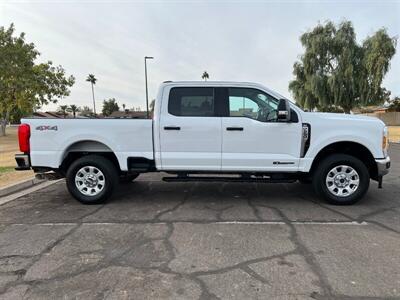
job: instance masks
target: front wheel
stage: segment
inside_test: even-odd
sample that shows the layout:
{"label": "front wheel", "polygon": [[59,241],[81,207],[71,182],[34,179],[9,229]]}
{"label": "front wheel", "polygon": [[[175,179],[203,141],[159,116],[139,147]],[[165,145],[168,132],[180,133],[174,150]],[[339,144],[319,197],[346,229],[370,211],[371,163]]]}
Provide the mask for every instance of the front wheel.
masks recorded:
{"label": "front wheel", "polygon": [[102,203],[110,197],[114,188],[118,181],[118,173],[116,168],[112,162],[102,156],[94,155],[88,155],[75,160],[68,169],[66,176],[67,187],[72,196],[80,202],[84,204],[97,204]]}
{"label": "front wheel", "polygon": [[334,154],[324,159],[319,165],[315,171],[313,177],[313,187],[317,194],[323,196],[329,203],[337,205],[350,205],[355,203],[361,199],[368,190],[370,178],[368,170],[364,163],[358,159],[350,155],[342,154]]}

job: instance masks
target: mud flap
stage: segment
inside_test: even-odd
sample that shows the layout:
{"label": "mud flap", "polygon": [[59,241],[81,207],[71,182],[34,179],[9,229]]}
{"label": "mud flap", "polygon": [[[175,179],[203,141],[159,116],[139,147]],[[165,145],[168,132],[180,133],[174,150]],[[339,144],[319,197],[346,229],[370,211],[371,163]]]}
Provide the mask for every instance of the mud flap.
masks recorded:
{"label": "mud flap", "polygon": [[384,176],[378,176],[378,188],[381,189],[382,189],[383,177]]}

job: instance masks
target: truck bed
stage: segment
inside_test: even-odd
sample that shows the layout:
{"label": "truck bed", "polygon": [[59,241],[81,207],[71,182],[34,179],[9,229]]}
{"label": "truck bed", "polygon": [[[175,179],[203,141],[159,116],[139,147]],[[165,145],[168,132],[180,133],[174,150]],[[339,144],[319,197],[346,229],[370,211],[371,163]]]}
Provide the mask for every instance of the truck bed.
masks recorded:
{"label": "truck bed", "polygon": [[127,170],[127,157],[141,157],[153,159],[153,145],[152,120],[148,119],[58,119],[30,118],[28,119],[22,119],[21,122],[30,125],[31,132],[30,145],[30,157],[32,166],[39,167],[44,166],[54,168],[59,167],[66,153],[76,151],[84,147],[95,152],[114,152],[120,165],[121,170]]}

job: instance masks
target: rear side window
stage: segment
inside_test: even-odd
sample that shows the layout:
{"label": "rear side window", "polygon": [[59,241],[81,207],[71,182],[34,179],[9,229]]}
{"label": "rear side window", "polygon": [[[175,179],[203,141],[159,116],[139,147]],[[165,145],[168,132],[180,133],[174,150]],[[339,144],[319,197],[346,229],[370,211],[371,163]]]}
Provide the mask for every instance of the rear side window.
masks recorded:
{"label": "rear side window", "polygon": [[215,116],[215,107],[214,92],[214,88],[200,87],[182,87],[178,88],[172,88],[170,91],[168,106],[168,112],[173,115],[178,116]]}

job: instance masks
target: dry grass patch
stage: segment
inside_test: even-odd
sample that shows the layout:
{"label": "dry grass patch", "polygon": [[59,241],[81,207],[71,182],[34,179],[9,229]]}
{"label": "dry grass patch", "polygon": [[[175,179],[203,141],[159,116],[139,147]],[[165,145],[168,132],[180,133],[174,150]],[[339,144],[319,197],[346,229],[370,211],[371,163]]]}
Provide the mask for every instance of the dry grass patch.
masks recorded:
{"label": "dry grass patch", "polygon": [[16,163],[14,157],[15,154],[20,152],[19,149],[17,134],[17,127],[9,127],[6,131],[7,135],[0,137],[0,188],[8,185],[14,183],[33,177],[33,171],[18,171],[18,172],[14,170]]}
{"label": "dry grass patch", "polygon": [[400,126],[388,126],[389,132],[389,139],[391,142],[395,142],[399,143],[400,141]]}

